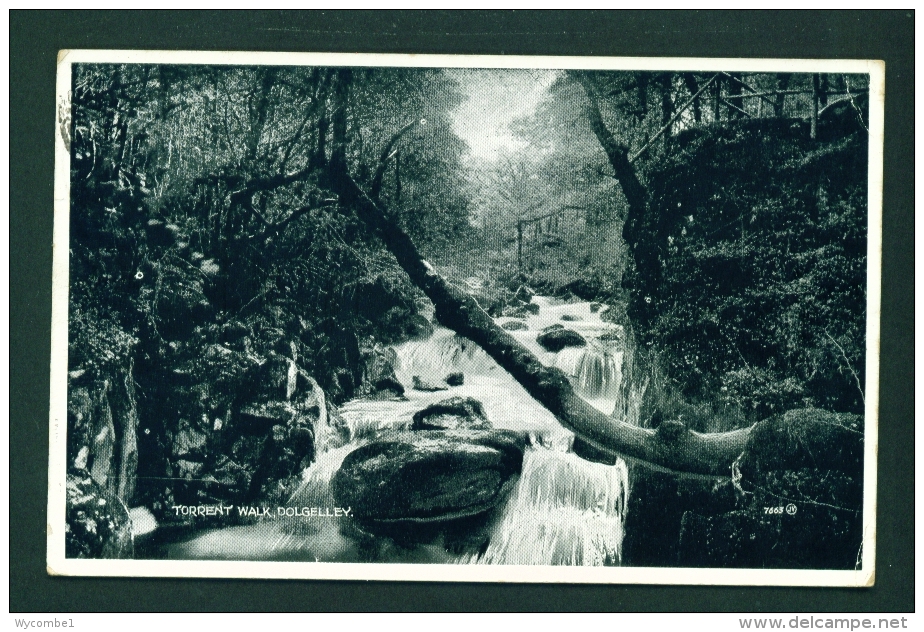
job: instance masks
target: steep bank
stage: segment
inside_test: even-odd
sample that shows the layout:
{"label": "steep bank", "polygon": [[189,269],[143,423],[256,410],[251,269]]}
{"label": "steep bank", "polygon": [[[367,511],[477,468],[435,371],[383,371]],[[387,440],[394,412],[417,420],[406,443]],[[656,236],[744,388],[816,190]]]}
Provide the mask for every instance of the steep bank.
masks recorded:
{"label": "steep bank", "polygon": [[691,130],[679,134],[671,151],[646,174],[651,193],[647,215],[624,229],[636,263],[623,281],[630,292],[629,315],[642,348],[648,351],[674,392],[661,392],[661,402],[649,402],[647,415],[681,416],[700,431],[745,425],[792,408],[814,406],[838,412],[863,412],[866,304],[867,146],[865,129],[812,141],[797,121],[765,119]]}

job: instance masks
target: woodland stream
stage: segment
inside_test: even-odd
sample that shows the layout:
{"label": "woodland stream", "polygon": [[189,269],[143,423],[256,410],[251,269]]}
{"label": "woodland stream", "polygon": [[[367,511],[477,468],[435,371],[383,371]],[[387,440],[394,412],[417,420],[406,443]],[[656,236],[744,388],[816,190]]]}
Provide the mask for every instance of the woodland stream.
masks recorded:
{"label": "woodland stream", "polygon": [[[622,459],[610,466],[583,460],[572,452],[574,436],[476,345],[439,326],[430,337],[396,346],[396,374],[406,389],[404,397],[384,400],[355,399],[341,406],[340,413],[350,428],[350,443],[324,453],[302,474],[303,482],[287,504],[291,506],[334,507],[329,484],[344,458],[380,430],[410,427],[413,413],[450,396],[472,397],[480,401],[493,427],[525,433],[529,436],[521,473],[508,497],[496,510],[466,526],[482,535],[447,545],[442,541],[397,545],[366,534],[349,533],[342,518],[283,519],[212,530],[169,548],[170,558],[331,561],[392,561],[452,563],[601,565],[619,563],[629,488],[627,468]],[[610,414],[617,403],[622,375],[621,327],[603,320],[590,303],[566,303],[553,298],[533,297],[539,314],[527,314],[524,320],[527,328],[510,332],[546,365],[555,365],[569,375],[578,393],[603,412]],[[552,324],[563,324],[587,339],[587,345],[550,352],[536,342],[537,333]],[[464,384],[431,393],[411,388],[415,377],[436,384],[453,371],[464,374]],[[513,319],[498,318],[500,325]]]}
{"label": "woodland stream", "polygon": [[595,565],[660,567],[861,569],[872,582],[873,473],[878,371],[875,266],[879,206],[868,189],[875,139],[869,68],[842,73],[708,71],[350,66],[183,63],[91,63],[74,60],[59,119],[60,157],[68,157],[69,199],[55,210],[69,238],[59,263],[69,271],[54,322],[68,323],[54,350],[53,403],[52,490],[49,507],[64,508],[66,524],[51,524],[50,557],[63,544],[66,558],[107,558]]}

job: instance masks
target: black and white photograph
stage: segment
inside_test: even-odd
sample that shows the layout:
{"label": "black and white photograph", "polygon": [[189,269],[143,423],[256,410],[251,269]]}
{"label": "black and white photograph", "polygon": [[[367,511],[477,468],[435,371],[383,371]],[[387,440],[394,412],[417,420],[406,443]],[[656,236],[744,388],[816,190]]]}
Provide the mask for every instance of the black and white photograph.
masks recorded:
{"label": "black and white photograph", "polygon": [[48,538],[48,572],[66,575],[765,585],[870,586],[874,579],[884,68],[874,61],[63,51],[58,64]]}

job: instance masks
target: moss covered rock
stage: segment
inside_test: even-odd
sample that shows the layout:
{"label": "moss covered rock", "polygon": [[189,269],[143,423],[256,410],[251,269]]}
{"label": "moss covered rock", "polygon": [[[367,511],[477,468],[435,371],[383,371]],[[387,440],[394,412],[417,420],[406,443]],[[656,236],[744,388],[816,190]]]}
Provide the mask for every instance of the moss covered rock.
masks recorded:
{"label": "moss covered rock", "polygon": [[585,339],[578,333],[569,329],[562,328],[543,331],[537,338],[537,342],[549,351],[556,352],[560,351],[566,347],[581,347],[587,344]]}
{"label": "moss covered rock", "polygon": [[480,514],[492,508],[505,494],[508,482],[520,472],[525,444],[523,437],[508,431],[437,430],[428,432],[403,431],[389,434],[350,453],[331,481],[331,488],[338,506],[351,507],[356,518],[374,529],[376,524],[441,522]]}

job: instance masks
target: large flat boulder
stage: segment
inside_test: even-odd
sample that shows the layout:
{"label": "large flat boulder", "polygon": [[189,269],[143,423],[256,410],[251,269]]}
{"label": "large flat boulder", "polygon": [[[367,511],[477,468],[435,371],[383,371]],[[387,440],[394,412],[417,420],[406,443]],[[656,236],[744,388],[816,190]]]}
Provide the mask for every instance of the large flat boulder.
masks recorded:
{"label": "large flat boulder", "polygon": [[435,523],[473,516],[493,508],[507,493],[508,485],[521,470],[525,438],[510,431],[458,430],[436,430],[427,432],[401,431],[384,436],[351,452],[331,481],[331,490],[338,506],[350,507],[356,519],[368,525],[403,523]]}

